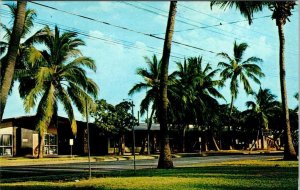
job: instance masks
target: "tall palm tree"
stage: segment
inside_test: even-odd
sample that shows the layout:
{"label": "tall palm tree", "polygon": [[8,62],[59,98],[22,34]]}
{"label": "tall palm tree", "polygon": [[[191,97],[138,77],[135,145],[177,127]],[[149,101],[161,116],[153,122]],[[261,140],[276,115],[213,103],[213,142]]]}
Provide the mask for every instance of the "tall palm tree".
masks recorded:
{"label": "tall palm tree", "polygon": [[160,99],[159,110],[160,132],[160,155],[158,163],[158,168],[172,168],[173,164],[170,147],[169,142],[168,127],[167,125],[168,99],[167,91],[168,87],[168,70],[171,47],[173,34],[175,22],[176,8],[177,1],[171,1],[170,3],[169,14],[167,24],[163,51],[161,68],[160,85]]}
{"label": "tall palm tree", "polygon": [[[15,66],[15,71],[9,93],[11,93],[13,85],[15,80],[18,80],[16,73],[19,70],[25,69],[24,65],[26,62],[27,55],[31,53],[29,50],[31,49],[35,49],[33,45],[33,44],[41,42],[46,34],[42,29],[38,31],[32,35],[28,37],[28,35],[34,25],[33,22],[36,16],[36,14],[35,10],[31,9],[26,9],[25,17],[25,21],[18,50],[17,55]],[[12,32],[12,27],[7,26],[3,24],[0,24],[0,26],[5,32],[5,33],[4,37],[5,41],[0,41],[0,57],[1,57],[0,61],[3,65],[1,68],[1,76],[4,75],[5,70],[7,66],[3,64],[7,61],[8,56],[7,51]],[[10,11],[12,16],[12,20],[16,19],[17,12],[17,8],[16,4],[6,4]],[[0,83],[2,83],[1,78],[0,79]]]}
{"label": "tall palm tree", "polygon": [[292,141],[290,125],[289,118],[289,113],[288,106],[286,85],[285,74],[285,68],[284,53],[285,45],[284,26],[287,19],[289,22],[289,18],[292,14],[291,11],[294,7],[296,5],[296,1],[264,1],[266,2],[260,1],[253,2],[239,1],[212,1],[210,6],[217,5],[225,9],[234,5],[240,10],[241,14],[247,17],[249,21],[249,24],[251,24],[254,12],[262,11],[263,7],[268,7],[272,12],[272,19],[276,19],[276,24],[278,28],[279,42],[279,59],[281,94],[282,104],[282,108],[284,116],[285,124],[285,129],[284,131],[285,135],[285,139],[284,160],[293,160],[297,159],[297,157]]}
{"label": "tall palm tree", "polygon": [[248,47],[249,46],[245,43],[238,44],[235,40],[233,50],[234,57],[230,57],[226,52],[218,53],[217,55],[225,59],[227,61],[218,63],[218,67],[224,68],[223,69],[220,74],[223,80],[230,79],[231,104],[230,102],[230,113],[232,112],[234,101],[237,98],[238,92],[239,83],[242,83],[245,91],[248,94],[252,93],[252,88],[249,82],[249,79],[252,79],[255,83],[260,84],[259,78],[263,77],[264,75],[261,70],[261,69],[257,64],[263,61],[259,58],[255,57],[251,57],[246,59],[243,57],[245,52]]}
{"label": "tall palm tree", "polygon": [[22,98],[24,98],[24,105],[25,111],[30,111],[37,103],[36,123],[36,127],[39,132],[39,150],[38,156],[39,158],[43,157],[44,147],[44,135],[51,121],[54,114],[57,114],[57,107],[60,102],[63,107],[65,112],[67,113],[73,133],[76,134],[77,128],[76,121],[74,115],[72,102],[84,116],[86,104],[94,106],[92,97],[96,97],[98,93],[98,88],[95,82],[86,76],[86,72],[84,68],[88,68],[96,72],[96,66],[93,60],[87,57],[82,56],[81,52],[78,48],[85,44],[82,40],[78,38],[76,33],[68,32],[61,34],[58,28],[56,26],[53,33],[48,26],[44,30],[48,33],[44,40],[45,50],[38,51],[36,50],[34,54],[30,54],[26,67],[22,72],[18,73],[20,82],[19,90]]}
{"label": "tall palm tree", "polygon": [[[5,69],[3,73],[3,77],[0,81],[1,81],[0,94],[0,121],[1,123],[9,91],[10,90],[13,79],[18,50],[20,41],[24,27],[25,20],[26,8],[27,1],[18,1],[17,3],[17,7],[16,16],[14,20],[14,23],[11,35],[9,42],[9,45],[7,55],[7,59],[4,64]],[[0,71],[2,71],[2,63],[0,66]]]}
{"label": "tall palm tree", "polygon": [[[151,109],[150,116],[147,121],[148,141],[149,144],[149,136],[154,116],[157,115],[159,107],[159,85],[160,81],[161,65],[161,61],[158,61],[157,56],[153,55],[151,60],[149,57],[144,57],[144,59],[148,67],[149,68],[138,68],[136,72],[136,74],[142,77],[144,81],[136,84],[130,89],[128,94],[131,95],[141,92],[143,90],[147,90],[145,98],[141,101],[140,107],[141,115],[144,115],[148,110],[151,105]],[[174,92],[172,92],[172,88],[168,88],[168,98],[174,96]],[[174,78],[171,74],[169,77],[169,82],[168,80],[169,86],[170,86],[174,80]],[[145,143],[143,143],[143,146],[139,154],[143,154],[144,152],[145,147]]]}
{"label": "tall palm tree", "polygon": [[276,96],[272,94],[270,90],[268,89],[264,89],[260,88],[258,92],[259,93],[253,93],[253,94],[255,101],[248,101],[247,100],[246,105],[249,109],[250,114],[256,118],[258,122],[258,130],[264,130],[262,129],[268,130],[268,127],[269,119],[275,115],[280,105],[279,104],[277,100],[276,102]]}
{"label": "tall palm tree", "polygon": [[[133,86],[130,90],[128,94],[133,96],[133,94],[141,91],[142,90],[147,90],[145,98],[141,101],[140,107],[141,115],[145,115],[144,114],[148,109],[150,105],[151,104],[152,104],[150,116],[147,121],[147,122],[148,144],[149,142],[149,135],[151,127],[154,114],[158,109],[159,97],[159,82],[161,61],[158,61],[156,55],[153,55],[152,60],[148,57],[144,57],[146,64],[147,62],[148,68],[138,68],[136,72],[136,74],[142,77],[143,77],[144,81],[137,84]],[[143,154],[143,151],[139,152]],[[143,145],[145,146],[145,142]]]}
{"label": "tall palm tree", "polygon": [[[248,46],[246,43],[238,44],[235,40],[233,50],[233,57],[231,57],[225,52],[220,53],[216,54],[226,60],[223,62],[219,62],[218,67],[222,68],[220,75],[223,81],[230,80],[230,87],[231,97],[229,117],[230,121],[232,119],[231,115],[232,113],[234,101],[237,97],[239,88],[239,84],[242,83],[243,86],[246,93],[248,94],[252,93],[252,88],[248,79],[252,79],[255,83],[260,84],[259,78],[265,76],[262,72],[260,67],[256,64],[263,61],[259,58],[255,57],[251,57],[244,60],[244,54]],[[235,128],[232,124],[233,133],[231,134],[234,135]],[[232,135],[231,141],[232,145],[234,144],[233,137]],[[228,131],[231,129],[228,127]],[[231,149],[232,146],[228,147]]]}
{"label": "tall palm tree", "polygon": [[[36,14],[35,10],[31,9],[27,9],[26,8],[24,25],[21,37],[21,39],[24,39],[25,37],[30,31],[34,24],[33,23],[34,20],[36,16]],[[7,50],[9,45],[8,41],[9,42],[11,37],[12,31],[12,26],[11,28],[1,23],[0,26],[5,32],[4,39],[7,41],[0,41],[0,56],[3,57],[3,55]],[[13,20],[16,18],[17,14],[17,5],[15,4],[5,4],[9,9]],[[21,44],[20,45],[21,47]],[[18,53],[19,55],[19,52]]]}

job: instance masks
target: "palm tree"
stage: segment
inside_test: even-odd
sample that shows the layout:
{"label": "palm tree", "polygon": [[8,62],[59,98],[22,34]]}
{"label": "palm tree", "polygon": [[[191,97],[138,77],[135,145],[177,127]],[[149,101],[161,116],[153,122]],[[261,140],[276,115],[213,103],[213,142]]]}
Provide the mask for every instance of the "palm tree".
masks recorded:
{"label": "palm tree", "polygon": [[175,78],[174,83],[171,87],[170,85],[168,89],[173,88],[176,95],[169,102],[169,118],[171,114],[172,121],[173,125],[178,127],[179,131],[182,131],[182,140],[181,144],[182,152],[185,152],[185,133],[187,128],[190,124],[195,123],[195,116],[196,118],[195,110],[193,105],[195,97],[194,94],[194,89],[196,81],[196,69],[195,64],[189,61],[193,58],[187,58],[189,59],[184,59],[183,63],[179,62],[176,62],[177,66],[177,70],[173,72],[170,76]]}
{"label": "palm tree", "polygon": [[[0,81],[1,81],[0,94],[0,121],[1,123],[9,91],[10,90],[13,79],[18,50],[20,41],[24,27],[26,10],[26,6],[27,2],[25,1],[18,1],[17,4],[16,16],[14,20],[14,23],[11,35],[9,42],[9,45],[7,53],[7,59],[4,64],[5,71],[3,73],[3,77]],[[0,71],[2,71],[2,63],[0,66]]]}
{"label": "palm tree", "polygon": [[173,34],[175,22],[176,8],[177,1],[171,1],[170,4],[168,20],[166,29],[164,45],[163,51],[161,68],[160,85],[160,96],[159,111],[160,131],[161,135],[160,136],[160,155],[158,163],[158,168],[172,168],[173,166],[172,158],[169,143],[169,139],[167,122],[168,102],[168,97],[167,93],[168,85],[168,70],[171,47]]}
{"label": "palm tree", "polygon": [[251,24],[254,12],[262,11],[263,7],[268,7],[272,12],[272,19],[276,19],[276,24],[278,28],[279,42],[279,57],[280,79],[281,91],[282,107],[285,123],[285,139],[284,160],[296,160],[297,156],[292,142],[291,132],[289,119],[289,115],[287,95],[286,87],[285,72],[284,52],[285,46],[285,41],[284,32],[283,28],[287,19],[289,22],[289,18],[292,14],[291,11],[297,3],[294,1],[269,1],[265,2],[261,1],[252,2],[238,1],[212,1],[210,6],[217,5],[225,9],[234,5],[240,10],[241,14],[247,17],[249,21],[249,24]]}
{"label": "palm tree", "polygon": [[[21,37],[21,39],[24,39],[25,37],[30,31],[33,26],[33,22],[36,16],[36,14],[35,10],[31,9],[26,9],[25,16],[25,20],[23,29]],[[4,39],[7,41],[1,41],[0,44],[0,48],[1,50],[0,53],[1,58],[6,51],[7,51],[9,45],[8,41],[9,42],[11,37],[12,31],[12,26],[11,28],[1,23],[0,26],[5,32]],[[5,4],[9,9],[13,20],[16,18],[17,14],[17,5],[15,4]],[[22,46],[21,43],[20,46]],[[18,54],[19,56],[19,51]]]}
{"label": "palm tree", "polygon": [[[26,9],[25,18],[25,22],[21,37],[22,42],[20,42],[15,65],[15,71],[9,93],[11,92],[15,80],[18,80],[16,73],[19,70],[25,69],[24,65],[26,62],[27,55],[31,53],[33,53],[29,51],[31,49],[35,50],[34,46],[31,46],[35,43],[41,42],[43,39],[46,33],[42,29],[38,31],[29,37],[26,36],[30,33],[30,32],[33,26],[33,22],[36,16],[36,14],[35,10],[31,9]],[[4,39],[7,41],[0,41],[0,51],[1,63],[5,63],[6,62],[8,57],[6,52],[9,46],[9,42],[11,37],[12,32],[12,28],[9,27],[2,24],[0,24],[0,26],[5,32]],[[17,6],[14,4],[6,4],[10,10],[12,16],[13,21],[16,17],[17,11]],[[1,68],[1,73],[0,75],[4,75],[5,70],[6,68],[4,64]],[[0,80],[2,83],[1,79]]]}
{"label": "palm tree", "polygon": [[[149,57],[144,57],[144,59],[147,64],[148,68],[138,68],[136,72],[136,74],[142,77],[144,81],[136,84],[131,88],[128,94],[128,95],[132,95],[135,93],[141,92],[143,90],[147,90],[145,98],[141,101],[140,107],[141,115],[144,115],[148,110],[150,105],[151,107],[151,111],[150,116],[147,120],[147,126],[148,136],[147,141],[149,142],[150,128],[151,130],[152,123],[154,116],[158,114],[157,113],[159,108],[159,87],[160,79],[161,65],[161,61],[158,61],[157,56],[153,55],[152,59],[148,58]],[[175,99],[171,97],[174,96],[174,92],[172,92],[172,88],[168,88],[168,98]],[[174,78],[171,74],[169,77],[169,82],[168,80],[169,86],[170,86],[174,80]],[[144,142],[140,152],[140,155],[144,153],[145,146],[145,142],[146,140],[144,140]]]}
{"label": "palm tree", "polygon": [[270,90],[268,89],[264,89],[260,88],[258,92],[259,93],[253,93],[253,95],[255,99],[255,101],[248,101],[246,102],[246,106],[250,109],[249,111],[252,116],[258,120],[258,130],[268,130],[268,127],[269,119],[275,115],[279,107],[278,101],[276,101],[276,96],[272,94]]}
{"label": "palm tree", "polygon": [[[245,60],[243,56],[248,46],[246,43],[238,44],[235,40],[233,50],[233,57],[230,57],[226,52],[218,53],[217,55],[225,59],[227,61],[218,63],[218,67],[222,68],[220,75],[223,81],[230,80],[230,88],[231,96],[230,109],[229,118],[231,118],[231,114],[233,109],[234,100],[237,98],[239,86],[239,83],[242,83],[245,91],[248,94],[252,93],[252,88],[249,82],[249,79],[252,79],[255,83],[260,84],[259,78],[264,76],[260,67],[256,64],[263,61],[259,58],[255,57],[251,57],[246,59]],[[233,137],[231,141],[233,144]],[[233,126],[233,132],[235,129]],[[230,128],[228,126],[228,131]],[[231,145],[230,148],[231,150]]]}
{"label": "palm tree", "polygon": [[173,114],[177,124],[182,124],[183,134],[183,140],[182,144],[183,152],[185,147],[184,142],[185,131],[189,124],[196,124],[198,121],[203,120],[203,116],[212,104],[217,104],[216,98],[225,98],[218,91],[215,87],[222,85],[222,81],[213,79],[219,70],[213,70],[210,64],[203,65],[202,61],[202,57],[193,57],[185,59],[183,63],[178,62],[177,64],[178,70],[170,75],[178,78],[171,87],[178,90],[172,90],[178,94],[175,96],[172,96],[180,100],[170,101],[171,106],[173,110]]}
{"label": "palm tree", "polygon": [[230,90],[231,94],[230,113],[232,112],[234,100],[237,98],[238,92],[239,83],[243,84],[245,92],[248,94],[252,93],[252,88],[249,82],[249,78],[253,80],[255,83],[260,84],[259,78],[264,76],[260,67],[256,64],[263,61],[259,58],[255,57],[251,57],[246,59],[245,60],[243,56],[248,46],[246,43],[238,44],[235,40],[233,51],[235,57],[231,57],[226,53],[223,52],[216,54],[224,59],[228,62],[219,62],[218,67],[224,68],[220,74],[223,80],[230,79]]}
{"label": "palm tree", "polygon": [[68,116],[73,133],[76,134],[77,127],[74,115],[72,103],[76,106],[80,113],[85,114],[85,105],[88,104],[89,106],[94,105],[92,97],[96,97],[98,93],[98,88],[95,82],[86,76],[86,72],[83,68],[88,68],[96,72],[96,66],[93,60],[87,57],[82,56],[81,51],[77,48],[85,44],[82,40],[78,38],[76,33],[68,32],[61,34],[58,28],[56,26],[53,33],[48,26],[43,30],[48,33],[44,40],[44,44],[47,49],[30,54],[25,69],[18,73],[20,82],[19,90],[22,98],[24,98],[24,107],[27,112],[31,110],[37,103],[36,123],[36,127],[39,132],[39,150],[38,157],[43,158],[44,142],[44,133],[46,132],[54,114],[57,114],[57,107],[60,102]]}
{"label": "palm tree", "polygon": [[213,121],[214,117],[213,116],[216,109],[219,109],[219,104],[217,99],[221,99],[226,100],[223,96],[217,89],[218,87],[222,87],[225,82],[221,79],[214,79],[217,74],[220,70],[218,69],[212,69],[211,64],[202,65],[202,57],[197,59],[195,57],[193,60],[195,63],[197,72],[197,81],[195,89],[195,97],[196,95],[195,103],[195,107],[199,109],[196,110],[198,123],[208,127],[208,137],[211,139],[216,150],[220,150],[218,146],[215,139],[214,132],[215,126]]}
{"label": "palm tree", "polygon": [[[151,112],[150,116],[147,121],[148,141],[149,144],[149,135],[152,123],[152,121],[154,114],[158,109],[159,93],[159,83],[160,71],[161,61],[158,61],[156,55],[153,55],[152,60],[148,57],[144,57],[146,64],[147,62],[148,68],[146,69],[142,68],[138,68],[136,72],[136,74],[142,77],[143,77],[144,81],[139,83],[134,86],[130,90],[128,94],[133,96],[133,94],[141,91],[142,90],[147,90],[145,98],[141,101],[140,107],[141,115],[145,115],[143,114],[147,111],[151,103],[152,105]],[[145,147],[145,143],[143,143],[143,146],[140,153],[143,154],[144,152]]]}

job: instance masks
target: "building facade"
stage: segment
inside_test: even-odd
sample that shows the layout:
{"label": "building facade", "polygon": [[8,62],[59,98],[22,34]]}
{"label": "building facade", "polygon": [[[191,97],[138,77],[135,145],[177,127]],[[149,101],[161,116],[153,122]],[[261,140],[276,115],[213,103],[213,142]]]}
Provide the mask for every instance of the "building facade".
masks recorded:
{"label": "building facade", "polygon": [[[38,149],[39,135],[35,128],[35,116],[24,116],[22,117],[4,119],[0,125],[0,156],[27,156],[25,155],[37,156]],[[77,134],[73,136],[71,129],[69,119],[62,117],[56,117],[50,124],[45,135],[45,144],[44,155],[70,155],[72,150],[72,154],[77,155],[84,155],[88,153],[87,144],[87,127],[85,122],[77,121]],[[103,136],[98,128],[94,125],[90,123],[90,142],[91,154],[98,155],[103,155],[108,153],[108,142],[107,137]],[[74,142],[70,146],[70,139]]]}

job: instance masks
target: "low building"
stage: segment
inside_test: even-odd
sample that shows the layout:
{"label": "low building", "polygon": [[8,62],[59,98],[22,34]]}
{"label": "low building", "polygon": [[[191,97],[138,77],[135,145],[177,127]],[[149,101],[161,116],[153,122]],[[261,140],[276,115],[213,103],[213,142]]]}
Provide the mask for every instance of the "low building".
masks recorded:
{"label": "low building", "polygon": [[[0,125],[0,156],[19,156],[30,155],[37,156],[39,135],[35,128],[35,116],[24,116],[22,117],[4,119]],[[72,149],[72,153],[75,155],[83,155],[88,153],[87,142],[87,130],[86,123],[81,121],[77,121],[77,132],[76,136],[73,135],[71,129],[69,119],[62,117],[56,117],[50,124],[45,135],[45,144],[44,155],[70,155]],[[99,129],[94,125],[90,123],[90,142],[91,154],[96,155],[103,155],[108,153],[108,142],[107,137],[103,136]],[[73,143],[72,147],[70,145],[70,139],[73,139]]]}

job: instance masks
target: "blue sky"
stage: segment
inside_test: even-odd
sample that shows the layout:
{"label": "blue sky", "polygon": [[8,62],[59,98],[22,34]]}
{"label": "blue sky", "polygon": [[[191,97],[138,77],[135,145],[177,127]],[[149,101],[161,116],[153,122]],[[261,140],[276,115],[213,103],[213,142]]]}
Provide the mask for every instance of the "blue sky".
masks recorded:
{"label": "blue sky", "polygon": [[[235,10],[221,10],[215,6],[212,11],[208,2],[178,2],[174,36],[173,40],[215,52],[225,52],[232,56],[234,39],[239,43],[244,42],[249,44],[245,57],[256,56],[264,60],[261,67],[266,76],[261,81],[262,88],[268,88],[280,99],[280,92],[278,54],[278,36],[276,24],[270,17],[256,19],[250,27],[247,21],[231,24],[224,23],[235,21],[246,20]],[[137,67],[146,67],[143,56],[153,56],[153,51],[162,53],[163,41],[106,25],[53,10],[30,3],[28,3],[28,7],[36,10],[38,23],[46,21],[57,24],[61,29],[74,28],[95,37],[110,40],[124,40],[119,44],[113,44],[83,36],[79,36],[87,43],[82,49],[83,54],[95,60],[98,69],[96,73],[88,72],[89,77],[93,78],[100,87],[100,98],[106,99],[109,103],[116,104],[126,98],[132,98],[137,106],[146,92],[141,92],[130,97],[126,94],[134,84],[142,80],[135,72]],[[111,23],[149,34],[157,34],[162,38],[166,28],[167,18],[169,6],[169,2],[120,2],[44,2],[40,3],[60,9]],[[288,100],[290,109],[296,107],[297,101],[292,97],[298,90],[299,83],[298,68],[299,39],[298,24],[298,5],[289,21],[285,24],[286,47],[286,61]],[[183,57],[198,56],[203,56],[204,61],[210,63],[213,68],[217,68],[217,64],[220,60],[215,54],[172,44],[172,58],[171,56],[169,71],[173,72],[176,68],[175,61],[182,61]],[[16,84],[11,95],[8,100],[5,112],[4,118],[35,114],[35,110],[29,113],[25,113],[22,101],[19,96]],[[241,110],[246,109],[245,102],[253,98],[246,95],[241,87],[235,105]],[[10,20],[8,16],[3,14],[3,10],[8,10],[1,1],[1,22],[7,25]],[[229,85],[220,90],[229,103],[230,99]],[[255,17],[261,17],[272,13],[266,8],[263,12],[255,14]],[[221,24],[223,25],[202,29],[195,26],[211,26]],[[35,24],[33,31],[40,29],[43,25]],[[76,119],[82,120],[82,116],[76,111]],[[260,87],[252,83],[255,91]],[[130,44],[136,48],[129,48],[125,44]],[[66,115],[60,108],[60,115]],[[1,31],[0,36],[3,37],[3,31]],[[139,110],[136,105],[135,111]],[[146,11],[138,8],[150,10]],[[157,53],[158,57],[162,55]],[[220,100],[221,104],[225,102]]]}

